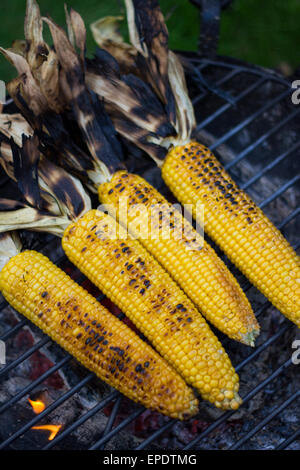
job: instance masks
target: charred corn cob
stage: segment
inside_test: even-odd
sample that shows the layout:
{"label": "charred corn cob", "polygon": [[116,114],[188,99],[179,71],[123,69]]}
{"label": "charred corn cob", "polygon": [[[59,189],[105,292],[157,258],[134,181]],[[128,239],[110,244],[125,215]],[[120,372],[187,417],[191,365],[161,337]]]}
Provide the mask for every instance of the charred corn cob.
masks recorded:
{"label": "charred corn cob", "polygon": [[[237,409],[241,401],[237,393],[239,388],[238,377],[224,349],[203,318],[178,286],[144,248],[125,231],[111,216],[99,211],[91,210],[67,228],[62,239],[63,248],[70,260],[124,312],[146,336],[160,353],[182,376],[190,384],[199,390],[203,398],[224,409],[230,408]],[[114,236],[117,229],[118,237]]]}
{"label": "charred corn cob", "polygon": [[0,288],[4,296],[13,307],[32,321],[86,367],[107,383],[116,388],[133,400],[172,417],[181,419],[190,417],[197,412],[197,399],[181,378],[150,346],[145,343],[129,328],[115,317],[94,298],[43,255],[34,251],[25,251],[10,259],[0,273]]}
{"label": "charred corn cob", "polygon": [[[230,337],[246,344],[254,345],[254,340],[259,332],[259,327],[248,300],[234,277],[209,245],[183,216],[162,195],[140,176],[123,171],[119,171],[113,175],[110,181],[99,186],[98,191],[100,201],[105,204],[112,204],[117,213],[118,220],[122,223],[127,223],[128,229],[160,263],[181,287],[209,321]],[[124,198],[125,204],[120,205],[120,198]]]}
{"label": "charred corn cob", "polygon": [[191,203],[194,209],[198,201],[203,203],[205,210],[205,229],[210,237],[216,242],[231,260],[266,297],[288,318],[300,327],[300,267],[299,258],[290,245],[259,208],[255,204],[247,194],[240,190],[209,149],[195,141],[185,145],[174,147],[169,151],[162,167],[162,174],[166,183],[182,204]]}

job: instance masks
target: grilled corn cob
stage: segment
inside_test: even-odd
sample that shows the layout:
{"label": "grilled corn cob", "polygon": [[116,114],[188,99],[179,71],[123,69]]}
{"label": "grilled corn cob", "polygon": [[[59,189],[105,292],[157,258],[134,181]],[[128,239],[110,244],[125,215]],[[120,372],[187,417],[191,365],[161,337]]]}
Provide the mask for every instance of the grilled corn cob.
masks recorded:
{"label": "grilled corn cob", "polygon": [[170,150],[162,167],[162,174],[166,183],[181,203],[186,204],[192,204],[194,210],[197,202],[203,202],[205,209],[205,229],[210,237],[218,244],[228,257],[271,302],[277,308],[288,318],[300,327],[300,269],[299,258],[280,232],[273,225],[247,194],[240,190],[209,149],[195,141],[188,144],[175,147]]}
{"label": "grilled corn cob", "polygon": [[[199,390],[203,398],[224,409],[230,408],[237,409],[241,401],[237,393],[239,388],[238,377],[225,351],[202,317],[178,286],[144,248],[125,231],[111,216],[96,210],[91,210],[67,228],[62,239],[63,248],[70,260],[124,312],[146,336],[160,353],[182,376],[190,384]],[[118,236],[114,236],[117,230]]]}
{"label": "grilled corn cob", "polygon": [[[230,337],[246,344],[254,345],[254,340],[259,332],[259,327],[248,300],[234,277],[214,251],[203,239],[187,220],[163,196],[141,177],[124,171],[119,171],[113,175],[110,181],[99,186],[98,191],[100,201],[105,204],[113,204],[119,221],[127,224],[129,230],[160,263],[181,287],[209,321]],[[128,198],[125,206],[120,204],[120,197]],[[139,203],[148,211],[137,211]],[[144,237],[142,231],[141,226],[144,230]]]}
{"label": "grilled corn cob", "polygon": [[25,251],[10,259],[0,273],[0,288],[4,296],[13,307],[32,321],[86,367],[107,383],[116,388],[133,400],[172,417],[181,419],[190,417],[197,412],[197,400],[182,378],[149,346],[145,343],[129,328],[115,317],[80,286],[42,254],[34,251]]}

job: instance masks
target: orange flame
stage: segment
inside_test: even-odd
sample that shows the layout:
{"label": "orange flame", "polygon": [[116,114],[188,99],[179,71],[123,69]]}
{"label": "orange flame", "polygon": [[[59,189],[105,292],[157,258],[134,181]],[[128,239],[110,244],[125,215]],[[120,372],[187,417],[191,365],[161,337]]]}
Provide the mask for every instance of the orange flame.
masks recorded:
{"label": "orange flame", "polygon": [[32,427],[32,429],[39,430],[45,430],[50,431],[50,434],[48,438],[49,441],[52,441],[55,437],[59,431],[61,429],[62,425],[54,425],[48,424],[50,425],[46,425],[36,426]]}
{"label": "orange flame", "polygon": [[38,400],[34,401],[28,398],[28,400],[32,407],[35,414],[38,414],[42,412],[46,407],[44,403],[40,400]]}

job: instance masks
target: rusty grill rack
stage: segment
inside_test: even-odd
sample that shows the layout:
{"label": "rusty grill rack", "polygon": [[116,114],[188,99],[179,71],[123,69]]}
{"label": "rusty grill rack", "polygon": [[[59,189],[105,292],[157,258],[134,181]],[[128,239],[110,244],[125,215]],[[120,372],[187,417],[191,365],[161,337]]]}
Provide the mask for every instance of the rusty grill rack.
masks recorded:
{"label": "rusty grill rack", "polygon": [[[196,114],[201,113],[197,128],[198,133],[210,132],[214,125],[219,129],[219,121],[228,129],[213,138],[210,148],[222,155],[221,148],[231,142],[240,142],[240,147],[235,152],[234,157],[224,164],[243,189],[249,191],[260,207],[266,210],[271,203],[284,197],[289,189],[300,181],[300,172],[286,179],[269,195],[262,200],[255,191],[251,192],[252,187],[263,177],[268,177],[274,169],[280,174],[282,165],[293,154],[299,157],[300,141],[288,142],[284,148],[269,161],[260,159],[260,168],[245,181],[238,170],[238,164],[246,160],[252,165],[252,157],[257,164],[257,150],[266,148],[270,139],[300,119],[300,106],[287,106],[285,115],[266,127],[261,134],[254,128],[250,143],[245,137],[245,133],[262,118],[269,115],[276,106],[284,101],[290,101],[292,92],[290,83],[275,73],[224,58],[213,60],[194,55],[186,54],[193,67],[192,78],[189,79]],[[90,449],[104,449],[108,442],[142,414],[145,409],[136,405],[133,412],[124,419],[115,424],[122,401],[122,395],[113,389],[105,398],[101,400],[91,409],[57,435],[54,440],[48,443],[43,449],[52,449],[89,419],[102,410],[113,400],[114,404],[105,429],[101,436],[95,439],[91,436]],[[19,428],[0,443],[0,449],[7,449],[33,426],[44,418],[93,380],[94,374],[82,370],[87,374],[38,415],[29,421],[21,424]],[[260,422],[234,442],[230,449],[247,448],[247,442],[300,397],[300,390],[296,390],[268,413]],[[238,363],[233,363],[242,379],[244,369],[283,336],[286,332],[295,327],[289,321],[284,319],[275,332]],[[6,402],[0,404],[0,414],[5,413],[21,399],[31,393],[56,371],[67,365],[72,358],[64,352],[62,358],[52,367]],[[259,393],[266,390],[269,384],[294,366],[291,358],[281,363],[279,357],[277,366],[265,379],[253,387],[243,398],[246,405]],[[236,411],[228,411],[223,413],[180,450],[201,449],[202,440],[209,439],[210,434],[230,419]],[[41,332],[38,342],[15,360],[0,368],[0,384],[9,372],[13,373],[14,369],[36,351],[51,344],[51,340]],[[148,449],[176,424],[176,420],[168,419],[160,429],[150,433],[136,449]],[[253,110],[247,107],[247,102],[255,100],[256,93],[262,89],[266,91],[268,87],[273,90],[270,96]],[[283,231],[300,216],[300,208],[298,206],[276,224]],[[6,341],[31,322],[21,317],[19,323],[3,333],[0,339]],[[300,437],[300,427],[274,446],[278,449],[286,449]],[[203,86],[203,77],[212,85],[226,90],[231,94],[228,100],[223,96],[214,94]],[[265,299],[255,312],[258,317],[270,307],[270,303]],[[237,83],[241,83],[247,75],[249,84],[238,92],[234,89]],[[250,283],[243,278],[242,286],[252,301],[249,293]],[[230,353],[233,342],[226,339],[223,342]],[[56,260],[57,265],[64,265],[67,259],[63,256]],[[235,123],[238,110],[242,112],[243,117]],[[299,239],[293,247],[297,250],[300,245]],[[0,314],[5,305],[4,300],[0,305]],[[85,278],[81,275],[77,282],[82,283]],[[245,347],[234,344],[235,349]],[[102,300],[104,296],[100,296],[97,300]]]}

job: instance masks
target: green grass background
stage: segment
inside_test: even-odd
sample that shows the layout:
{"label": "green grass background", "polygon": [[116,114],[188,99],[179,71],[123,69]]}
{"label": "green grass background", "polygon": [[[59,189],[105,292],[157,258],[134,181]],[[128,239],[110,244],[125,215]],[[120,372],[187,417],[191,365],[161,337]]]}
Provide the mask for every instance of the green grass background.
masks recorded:
{"label": "green grass background", "polygon": [[[221,34],[218,53],[242,59],[252,63],[270,67],[279,67],[284,63],[289,65],[291,70],[300,64],[299,52],[300,40],[300,0],[234,0],[233,5],[222,13]],[[198,10],[187,0],[160,0],[161,7],[166,17],[170,35],[170,46],[176,49],[196,51],[199,29],[199,21]],[[26,0],[1,0],[0,46],[9,47],[14,39],[23,39],[23,26]],[[87,25],[101,16],[119,14],[124,11],[122,0],[68,0],[67,4],[77,10],[83,17]],[[64,1],[58,0],[38,0],[43,15],[48,14],[60,24],[64,26]],[[0,79],[7,81],[16,75],[12,66],[1,56],[0,61]],[[95,46],[88,28],[87,48],[90,55],[93,51]]]}

